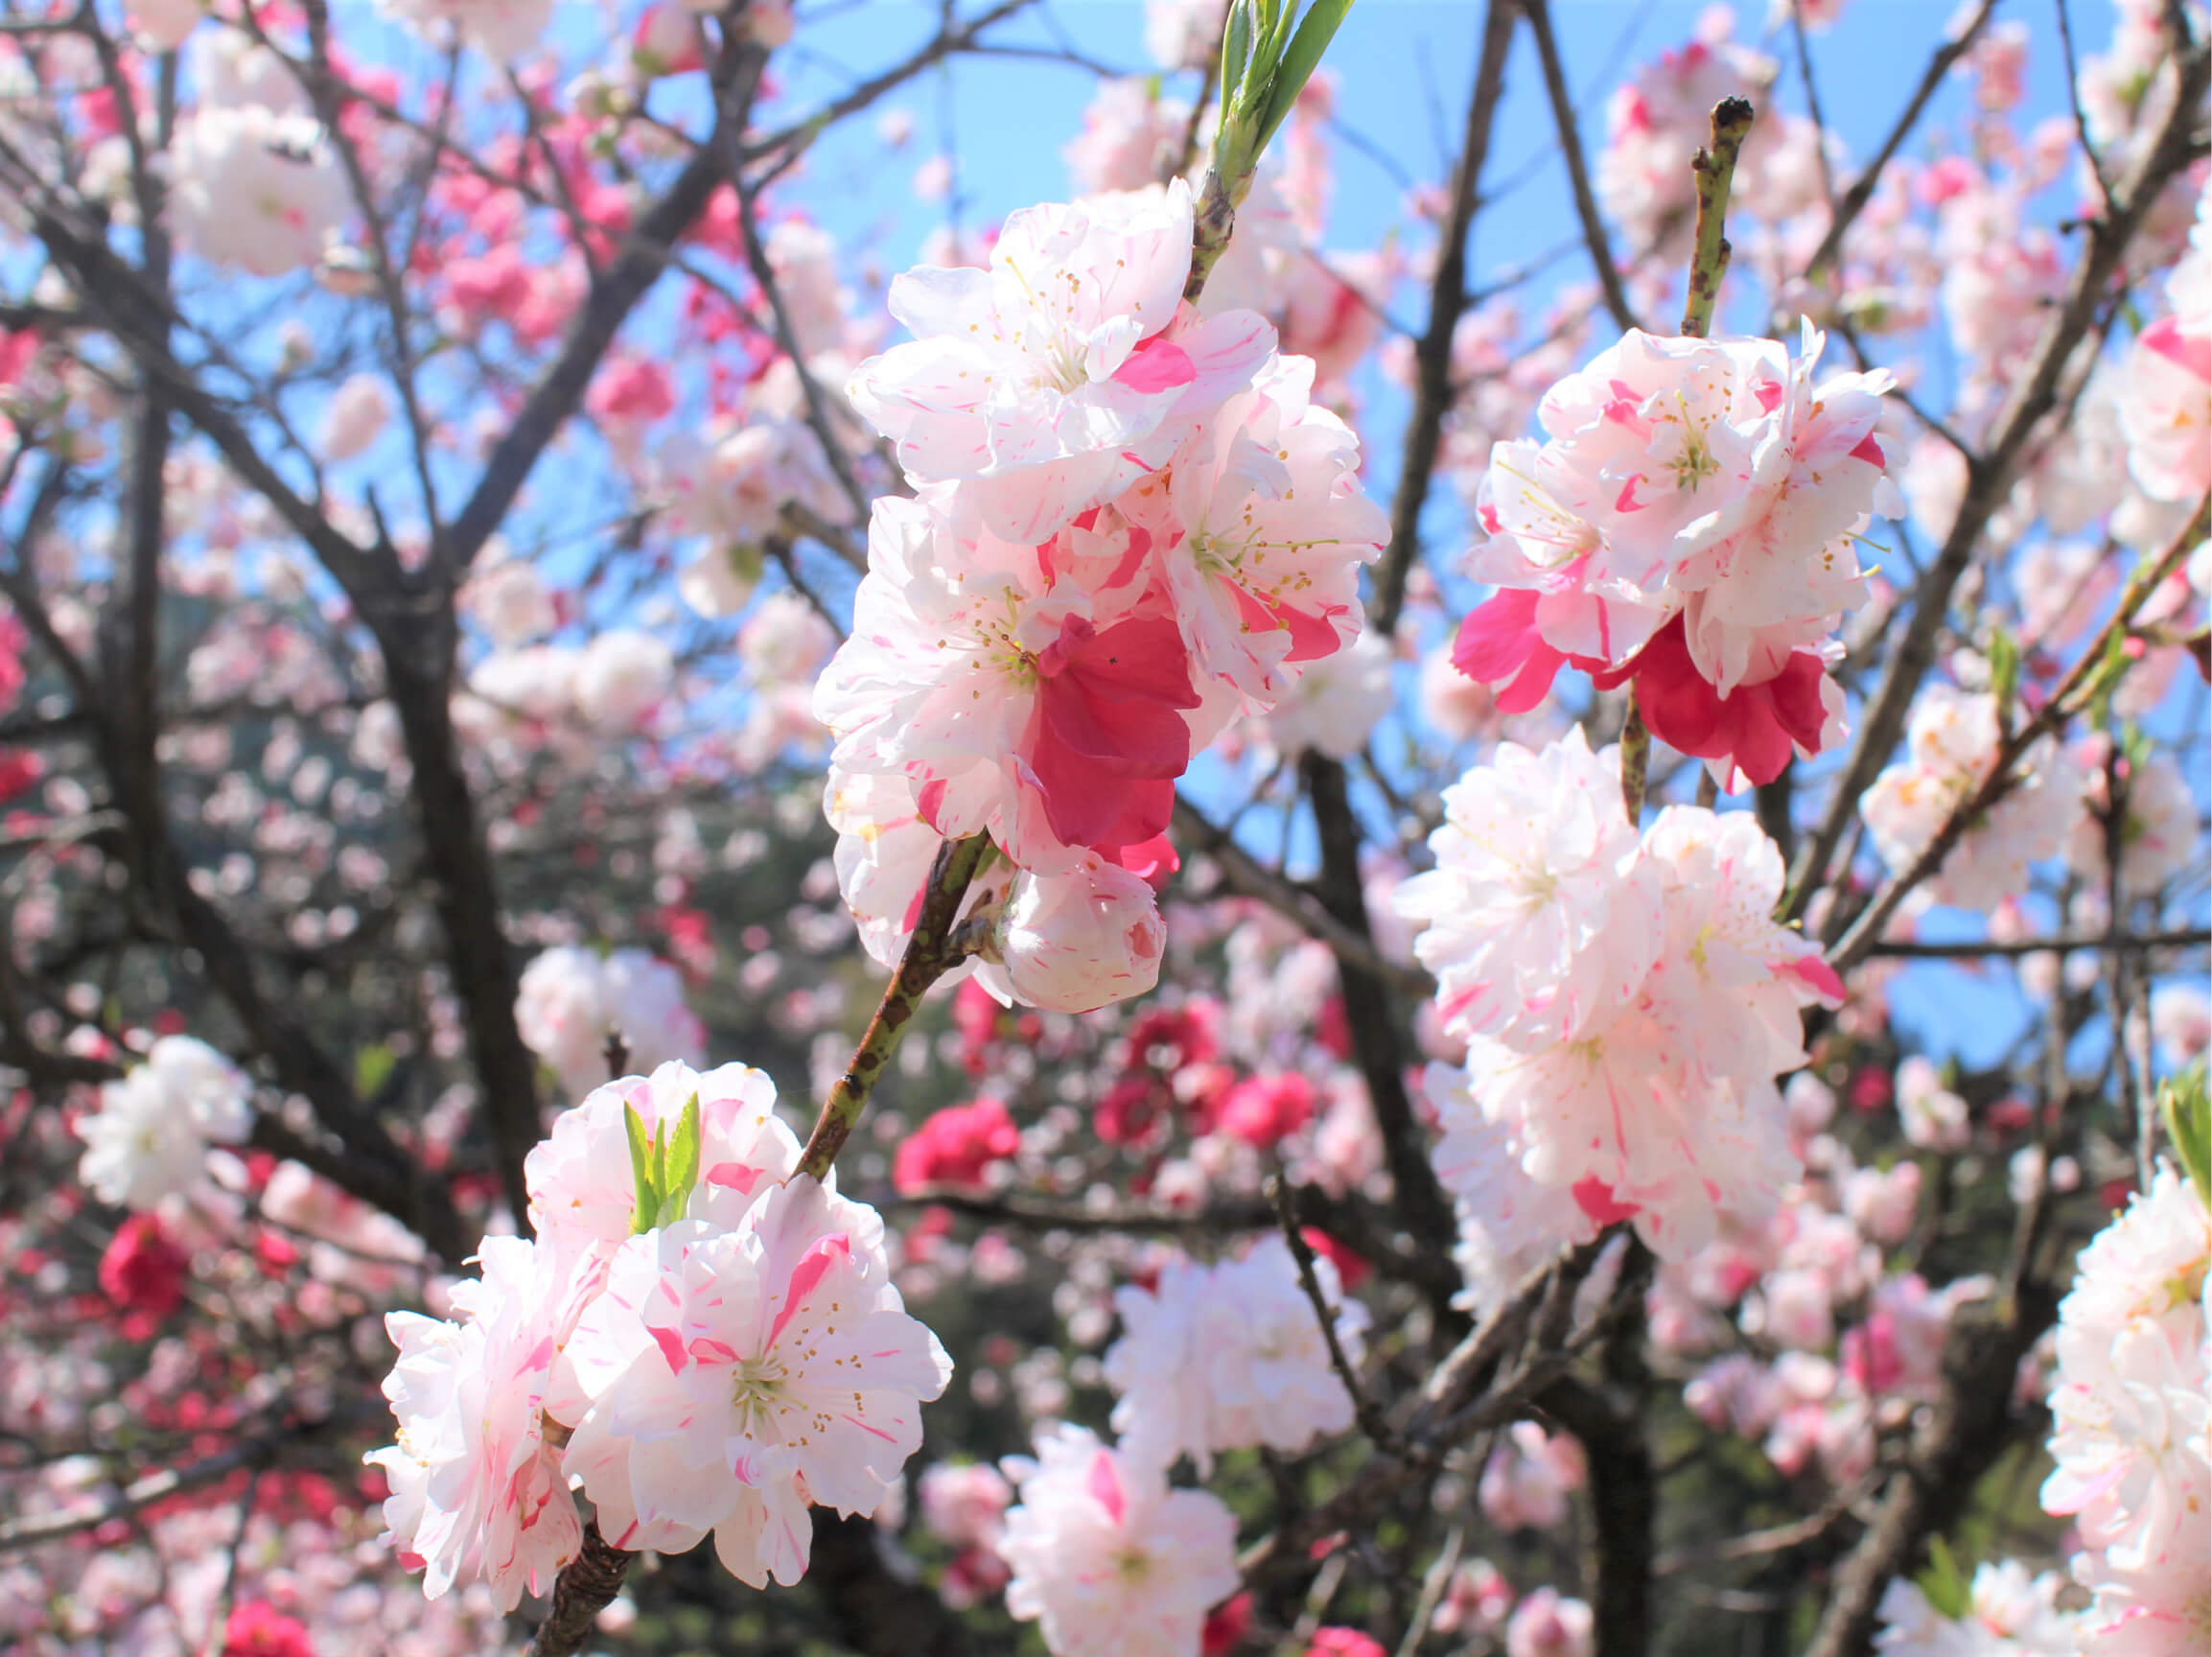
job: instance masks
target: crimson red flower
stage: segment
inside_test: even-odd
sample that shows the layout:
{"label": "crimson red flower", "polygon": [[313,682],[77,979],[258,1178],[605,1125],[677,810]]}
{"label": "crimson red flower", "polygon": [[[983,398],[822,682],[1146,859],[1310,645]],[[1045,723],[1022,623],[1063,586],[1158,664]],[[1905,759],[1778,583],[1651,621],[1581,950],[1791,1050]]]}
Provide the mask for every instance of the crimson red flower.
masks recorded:
{"label": "crimson red flower", "polygon": [[169,1238],[155,1215],[149,1213],[132,1215],[120,1227],[105,1252],[99,1268],[99,1283],[118,1311],[158,1319],[175,1311],[183,1299],[183,1288],[190,1270],[190,1255]]}
{"label": "crimson red flower", "polygon": [[934,1113],[898,1146],[894,1164],[894,1186],[904,1195],[933,1184],[980,1186],[985,1170],[994,1162],[1012,1157],[1019,1150],[1019,1133],[1002,1102],[987,1095],[968,1105],[948,1108]]}
{"label": "crimson red flower", "polygon": [[268,1601],[255,1599],[244,1602],[233,1610],[226,1625],[221,1657],[315,1657],[307,1627],[300,1622],[278,1612]]}

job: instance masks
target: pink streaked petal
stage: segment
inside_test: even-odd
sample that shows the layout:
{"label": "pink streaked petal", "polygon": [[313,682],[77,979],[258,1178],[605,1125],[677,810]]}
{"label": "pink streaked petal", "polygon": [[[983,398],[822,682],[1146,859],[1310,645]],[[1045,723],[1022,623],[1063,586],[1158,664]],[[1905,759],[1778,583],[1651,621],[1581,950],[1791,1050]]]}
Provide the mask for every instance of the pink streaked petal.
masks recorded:
{"label": "pink streaked petal", "polygon": [[1846,989],[1840,976],[1825,959],[1817,955],[1808,955],[1790,964],[1789,970],[1832,1004],[1839,1005],[1847,998]]}
{"label": "pink streaked petal", "polygon": [[1173,389],[1189,385],[1197,378],[1197,371],[1190,356],[1182,347],[1163,338],[1155,337],[1141,342],[1110,376],[1114,382],[1135,391],[1149,394]]}
{"label": "pink streaked petal", "polygon": [[772,1347],[799,1309],[833,1266],[850,1256],[850,1241],[844,1234],[818,1239],[808,1249],[792,1272],[782,1304],[771,1327],[766,1344]]}
{"label": "pink streaked petal", "polygon": [[648,1331],[654,1338],[671,1370],[679,1374],[687,1367],[690,1361],[680,1333],[671,1326],[648,1326]]}
{"label": "pink streaked petal", "polygon": [[1086,1482],[1087,1491],[1106,1512],[1117,1527],[1125,1522],[1127,1505],[1126,1496],[1110,1453],[1102,1449],[1094,1458]]}

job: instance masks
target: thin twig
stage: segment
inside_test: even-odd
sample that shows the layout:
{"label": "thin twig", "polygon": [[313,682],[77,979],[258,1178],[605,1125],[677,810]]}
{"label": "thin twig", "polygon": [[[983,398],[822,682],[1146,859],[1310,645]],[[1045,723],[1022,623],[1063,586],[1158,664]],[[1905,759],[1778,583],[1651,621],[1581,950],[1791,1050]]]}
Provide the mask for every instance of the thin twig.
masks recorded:
{"label": "thin twig", "polygon": [[1279,1227],[1294,1260],[1303,1290],[1317,1319],[1333,1367],[1352,1401],[1355,1417],[1369,1440],[1386,1450],[1398,1442],[1383,1413],[1367,1392],[1342,1346],[1337,1327],[1339,1309],[1329,1305],[1316,1271],[1315,1251],[1304,1235],[1293,1207],[1289,1182],[1279,1170],[1269,1180],[1269,1193]]}

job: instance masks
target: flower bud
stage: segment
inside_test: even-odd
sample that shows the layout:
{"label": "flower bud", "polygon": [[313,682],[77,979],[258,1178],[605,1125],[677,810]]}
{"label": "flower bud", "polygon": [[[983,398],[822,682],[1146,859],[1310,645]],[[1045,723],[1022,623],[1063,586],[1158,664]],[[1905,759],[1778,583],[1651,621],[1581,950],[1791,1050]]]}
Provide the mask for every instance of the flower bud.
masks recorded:
{"label": "flower bud", "polygon": [[1087,1012],[1151,990],[1157,980],[1166,931],[1150,886],[1143,878],[1087,852],[1083,862],[1070,872],[1055,875],[1021,874],[1014,878],[994,941],[999,966],[980,974],[986,987],[1004,997],[1054,1012]]}

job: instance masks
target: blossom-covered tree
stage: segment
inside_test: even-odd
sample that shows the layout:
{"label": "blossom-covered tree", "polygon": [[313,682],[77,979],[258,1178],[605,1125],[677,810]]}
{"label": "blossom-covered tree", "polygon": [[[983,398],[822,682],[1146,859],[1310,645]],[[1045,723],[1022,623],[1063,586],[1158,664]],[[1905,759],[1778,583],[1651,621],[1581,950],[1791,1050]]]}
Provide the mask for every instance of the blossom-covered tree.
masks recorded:
{"label": "blossom-covered tree", "polygon": [[[1664,12],[1659,49],[1543,0],[1411,11],[1324,0],[841,7],[804,1],[93,0],[0,15],[0,1645],[40,1656],[747,1650],[1124,1657],[2203,1652],[2212,1639],[2212,1122],[2205,827],[2212,667],[2212,19],[2195,0],[1969,1],[1945,19],[1828,0]],[[1418,64],[1432,105],[1461,117],[1440,169],[1368,130]],[[1034,199],[994,197],[993,142],[1059,121],[1066,167]]]}

